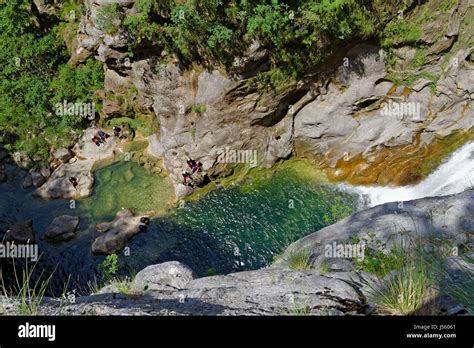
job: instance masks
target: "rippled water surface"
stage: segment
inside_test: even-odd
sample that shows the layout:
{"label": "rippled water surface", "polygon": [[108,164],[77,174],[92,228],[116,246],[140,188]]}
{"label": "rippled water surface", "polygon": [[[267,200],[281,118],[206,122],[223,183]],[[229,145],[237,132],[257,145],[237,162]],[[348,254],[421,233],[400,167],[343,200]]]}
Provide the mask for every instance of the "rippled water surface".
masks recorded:
{"label": "rippled water surface", "polygon": [[[21,189],[23,173],[13,167],[9,167],[9,181],[0,185],[1,227],[6,228],[13,223],[33,218],[33,225],[38,237],[38,243],[43,254],[39,266],[47,272],[54,271],[53,287],[60,290],[67,279],[71,288],[80,288],[96,276],[99,263],[103,261],[104,256],[93,256],[90,251],[91,243],[99,234],[94,228],[95,223],[112,219],[121,207],[130,207],[141,213],[156,209],[162,216],[152,220],[149,230],[133,238],[129,244],[130,256],[120,255],[119,262],[122,272],[127,273],[140,270],[151,264],[172,260],[179,260],[192,268],[200,275],[228,273],[234,271],[255,269],[269,264],[275,255],[291,242],[327,225],[355,210],[358,203],[358,195],[341,191],[318,180],[301,176],[289,167],[252,175],[242,184],[214,190],[201,199],[170,210],[173,189],[166,178],[149,174],[136,162],[119,162],[96,171],[93,196],[76,202],[76,209],[71,209],[69,200],[43,201],[32,197],[32,189]],[[78,215],[82,218],[76,239],[60,244],[51,244],[44,241],[42,236],[54,217],[65,214]]]}

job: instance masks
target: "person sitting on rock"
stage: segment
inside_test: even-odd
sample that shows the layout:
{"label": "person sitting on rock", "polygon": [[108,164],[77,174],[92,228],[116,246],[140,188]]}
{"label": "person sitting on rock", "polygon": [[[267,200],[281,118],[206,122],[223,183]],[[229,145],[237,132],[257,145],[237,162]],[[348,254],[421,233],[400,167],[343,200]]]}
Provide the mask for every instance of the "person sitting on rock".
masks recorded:
{"label": "person sitting on rock", "polygon": [[74,177],[69,177],[69,180],[72,185],[73,185],[74,189],[77,189],[78,183],[76,178]]}
{"label": "person sitting on rock", "polygon": [[140,220],[140,222],[146,225],[149,225],[150,219],[147,217],[141,217]]}
{"label": "person sitting on rock", "polygon": [[121,128],[117,126],[115,126],[113,127],[114,135],[115,137],[120,138],[121,132]]}
{"label": "person sitting on rock", "polygon": [[101,139],[96,136],[94,136],[92,137],[92,141],[96,146],[100,146],[101,141],[99,140]]}
{"label": "person sitting on rock", "polygon": [[[192,181],[191,174],[187,173],[189,172],[184,171],[182,172],[183,178],[183,184],[193,187]],[[188,181],[189,178],[189,183]]]}

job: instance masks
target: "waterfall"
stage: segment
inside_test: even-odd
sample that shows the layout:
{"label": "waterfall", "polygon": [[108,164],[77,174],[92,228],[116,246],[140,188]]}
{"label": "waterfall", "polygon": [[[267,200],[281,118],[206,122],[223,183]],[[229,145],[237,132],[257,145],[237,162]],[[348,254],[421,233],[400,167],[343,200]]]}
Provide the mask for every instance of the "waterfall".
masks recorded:
{"label": "waterfall", "polygon": [[355,191],[362,195],[368,197],[370,207],[388,202],[413,200],[425,197],[449,195],[462,192],[471,187],[474,187],[474,142],[469,142],[451,154],[440,166],[421,182],[415,185],[400,187],[354,186],[343,184],[343,188],[353,192]]}

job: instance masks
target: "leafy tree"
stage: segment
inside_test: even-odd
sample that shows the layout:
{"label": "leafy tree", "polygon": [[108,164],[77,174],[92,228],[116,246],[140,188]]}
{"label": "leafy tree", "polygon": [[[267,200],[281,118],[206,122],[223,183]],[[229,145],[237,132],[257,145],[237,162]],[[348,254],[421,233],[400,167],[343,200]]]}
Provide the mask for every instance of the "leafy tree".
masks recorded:
{"label": "leafy tree", "polygon": [[193,61],[220,63],[231,69],[234,58],[240,55],[256,39],[269,50],[271,68],[293,77],[310,71],[330,55],[339,45],[348,40],[375,36],[377,29],[404,4],[388,4],[382,0],[374,0],[370,2],[363,0],[299,0],[287,1],[273,0],[269,1],[257,0],[212,0],[204,1],[188,0],[179,2],[155,0],[138,0],[135,6],[138,13],[125,19],[124,24],[136,39],[137,45],[131,50],[139,50],[142,43],[146,41],[176,54],[187,65]]}

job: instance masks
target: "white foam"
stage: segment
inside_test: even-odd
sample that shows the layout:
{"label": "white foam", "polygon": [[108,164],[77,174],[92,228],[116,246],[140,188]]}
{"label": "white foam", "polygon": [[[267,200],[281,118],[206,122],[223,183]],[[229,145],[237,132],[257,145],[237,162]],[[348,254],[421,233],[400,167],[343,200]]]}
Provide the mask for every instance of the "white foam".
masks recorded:
{"label": "white foam", "polygon": [[457,150],[433,172],[425,179],[421,182],[415,185],[399,187],[352,186],[345,184],[341,186],[350,191],[355,191],[368,197],[370,201],[368,205],[373,206],[389,202],[404,201],[434,196],[441,196],[463,192],[467,189],[474,186],[474,142],[470,142]]}

